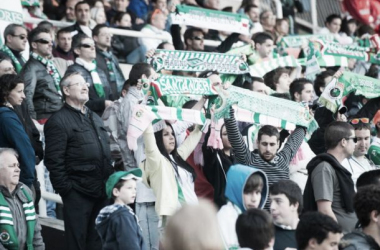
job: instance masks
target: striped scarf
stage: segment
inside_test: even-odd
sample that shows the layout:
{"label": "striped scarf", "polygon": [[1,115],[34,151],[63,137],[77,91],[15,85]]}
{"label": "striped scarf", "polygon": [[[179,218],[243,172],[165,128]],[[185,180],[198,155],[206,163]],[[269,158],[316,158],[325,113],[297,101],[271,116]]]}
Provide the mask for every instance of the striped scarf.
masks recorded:
{"label": "striped scarf", "polygon": [[[0,193],[0,241],[3,246],[7,249],[18,250],[19,248],[19,243],[17,235],[15,231],[13,217],[10,209],[8,204],[5,199],[2,193]],[[27,225],[27,234],[26,238],[27,250],[34,250],[33,245],[34,231],[36,223],[36,214],[34,206],[33,201],[30,196],[21,185],[21,190],[27,199],[27,201],[23,203],[23,210]]]}
{"label": "striped scarf", "polygon": [[58,71],[53,62],[31,51],[30,56],[33,58],[38,61],[45,66],[47,71],[49,75],[53,78],[56,89],[59,94],[62,95],[61,88],[60,90],[60,85],[61,77]]}
{"label": "striped scarf", "polygon": [[[15,69],[17,73],[21,73],[20,72],[22,68],[22,66],[18,59],[17,59],[11,50],[5,45],[3,45],[0,50],[7,54],[11,59],[15,65]],[[25,60],[22,58],[21,56],[22,60]]]}
{"label": "striped scarf", "polygon": [[105,91],[104,93],[103,85],[101,81],[98,73],[96,69],[97,69],[96,62],[89,63],[78,57],[75,61],[78,64],[82,66],[88,71],[90,72],[94,87],[97,94],[100,98],[105,98]]}

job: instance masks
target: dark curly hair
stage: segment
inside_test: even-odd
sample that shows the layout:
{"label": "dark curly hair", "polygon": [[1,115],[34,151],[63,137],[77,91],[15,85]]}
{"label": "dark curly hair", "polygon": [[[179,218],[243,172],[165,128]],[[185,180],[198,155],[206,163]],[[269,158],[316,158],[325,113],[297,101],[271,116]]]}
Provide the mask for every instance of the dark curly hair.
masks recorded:
{"label": "dark curly hair", "polygon": [[363,228],[367,227],[370,223],[370,213],[375,210],[379,213],[380,211],[380,186],[376,185],[370,185],[359,188],[357,194],[355,195],[354,202],[354,207],[358,220],[361,225],[362,229]]}
{"label": "dark curly hair", "polygon": [[17,84],[21,83],[25,83],[24,82],[23,78],[17,75],[13,74],[6,74],[0,77],[0,105],[3,105],[6,101],[6,100],[10,93],[15,87],[16,89]]}

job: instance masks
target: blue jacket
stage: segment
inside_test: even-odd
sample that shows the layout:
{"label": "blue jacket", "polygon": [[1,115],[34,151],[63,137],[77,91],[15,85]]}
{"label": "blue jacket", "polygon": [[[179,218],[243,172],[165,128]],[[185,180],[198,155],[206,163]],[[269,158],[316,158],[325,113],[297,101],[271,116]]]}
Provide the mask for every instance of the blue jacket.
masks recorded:
{"label": "blue jacket", "polygon": [[35,169],[35,153],[33,147],[29,138],[22,124],[14,110],[10,108],[2,106],[4,107],[0,107],[0,148],[12,148],[16,150],[19,156],[19,162],[21,171],[20,176],[20,181],[29,187],[31,187],[35,177],[34,173]]}
{"label": "blue jacket", "polygon": [[227,173],[227,183],[225,193],[226,198],[234,204],[239,207],[242,212],[246,211],[243,201],[244,188],[249,177],[254,174],[260,174],[264,181],[262,192],[261,199],[259,206],[259,208],[263,208],[266,202],[269,190],[267,177],[265,173],[259,169],[239,164],[237,164],[230,167]]}
{"label": "blue jacket", "polygon": [[102,243],[102,250],[147,250],[143,240],[142,231],[138,223],[137,218],[129,206],[124,206],[115,204],[106,207],[101,210],[96,220],[96,229],[100,236]]}

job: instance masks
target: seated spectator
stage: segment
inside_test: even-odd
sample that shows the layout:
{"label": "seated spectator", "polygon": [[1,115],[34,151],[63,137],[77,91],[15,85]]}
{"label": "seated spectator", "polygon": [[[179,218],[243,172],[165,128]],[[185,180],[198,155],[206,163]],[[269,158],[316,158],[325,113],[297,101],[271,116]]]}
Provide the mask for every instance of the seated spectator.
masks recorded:
{"label": "seated spectator", "polygon": [[117,15],[122,13],[126,13],[130,14],[132,20],[131,20],[133,25],[139,25],[144,23],[144,20],[140,19],[141,18],[136,18],[136,15],[129,10],[127,10],[128,5],[129,7],[130,1],[128,0],[114,0],[111,6],[111,9],[106,12],[107,21],[110,23],[114,23],[115,22],[114,19],[116,16]]}
{"label": "seated spectator", "polygon": [[347,35],[342,36],[339,32],[341,28],[342,20],[341,16],[338,14],[332,14],[327,17],[325,21],[325,26],[327,26],[323,28],[318,32],[321,34],[332,34],[337,41],[342,44],[350,44],[354,43],[352,38],[347,36]]}
{"label": "seated spectator", "polygon": [[275,42],[276,44],[280,42],[282,38],[289,35],[289,21],[286,19],[278,19],[276,20],[275,31]]}
{"label": "seated spectator", "polygon": [[267,95],[269,91],[268,89],[269,87],[265,85],[264,81],[262,78],[258,77],[252,77],[252,81],[246,81],[243,83],[243,87],[244,89],[248,89],[254,92],[256,92],[261,93]]}
{"label": "seated spectator", "polygon": [[23,68],[21,74],[24,78],[26,99],[32,119],[37,120],[40,124],[44,124],[48,118],[62,107],[63,103],[61,90],[59,84],[61,79],[61,75],[58,70],[56,64],[49,59],[52,57],[52,47],[53,43],[50,31],[46,29],[36,28],[29,33],[29,43],[31,47],[31,55],[28,61]]}
{"label": "seated spectator", "polygon": [[[129,37],[118,35],[114,35],[111,42],[112,44],[112,50],[114,54],[118,59],[120,63],[125,62],[129,64],[134,64],[143,61],[145,58],[144,52],[139,45],[138,38],[133,37]],[[127,30],[132,30],[132,25],[131,14],[124,12],[119,12],[114,18],[115,28]]]}
{"label": "seated spectator", "polygon": [[289,70],[285,68],[280,67],[276,69],[271,71],[264,75],[264,80],[265,84],[275,91],[276,93],[285,94],[289,94],[290,86],[292,80],[290,77],[290,72]]}
{"label": "seated spectator", "polygon": [[376,249],[380,249],[380,228],[379,224],[380,208],[380,185],[368,185],[358,189],[358,191],[354,199],[354,204],[355,210],[360,228],[356,230],[351,233],[345,235],[342,239],[342,250]]}
{"label": "seated spectator", "polygon": [[208,202],[200,200],[199,205],[185,205],[170,218],[165,229],[164,237],[162,241],[163,249],[168,250],[192,250],[196,249],[199,250],[220,250],[224,249],[223,242],[220,236],[220,232],[218,227],[215,208]]}
{"label": "seated spectator", "polygon": [[337,221],[342,228],[344,233],[351,232],[355,227],[357,219],[354,210],[352,199],[355,193],[354,185],[351,177],[351,173],[344,168],[341,164],[345,158],[351,157],[354,151],[357,138],[355,135],[354,128],[350,124],[336,120],[328,125],[324,134],[327,151],[327,153],[319,154],[310,161],[307,167],[308,171],[308,178],[304,193],[304,203],[305,211],[318,211],[327,215]]}
{"label": "seated spectator", "polygon": [[63,59],[66,60],[74,61],[75,60],[73,51],[72,51],[71,47],[72,43],[72,38],[71,33],[68,29],[62,28],[64,29],[60,29],[57,33],[57,44],[52,53],[54,57],[58,57]]}
{"label": "seated spectator", "polygon": [[163,12],[157,9],[150,16],[148,25],[147,23],[141,31],[144,34],[152,36],[153,35],[157,35],[162,36],[165,38],[163,39],[143,38],[139,38],[139,42],[140,44],[143,48],[145,50],[144,53],[145,55],[145,52],[151,49],[156,49],[159,44],[163,42],[171,42],[172,40],[172,36],[166,31],[165,30],[165,25],[167,17],[166,16]]}
{"label": "seated spectator", "polygon": [[273,57],[272,52],[273,52],[274,44],[273,38],[270,34],[262,32],[254,35],[253,38],[252,38],[255,43],[255,50],[257,51],[259,59],[258,61],[263,60],[268,60],[272,58]]}
{"label": "seated spectator", "polygon": [[228,249],[239,247],[239,244],[235,229],[235,226],[238,216],[242,213],[252,208],[264,209],[263,208],[267,200],[268,192],[268,182],[266,174],[262,171],[255,168],[238,164],[230,167],[226,177],[226,183],[225,195],[228,201],[218,212],[218,219],[223,239]]}
{"label": "seated spectator", "polygon": [[4,33],[4,45],[1,47],[0,52],[2,54],[4,54],[10,58],[15,69],[17,73],[20,73],[23,66],[25,65],[26,61],[23,57],[21,53],[25,50],[27,42],[27,31],[25,27],[21,25],[17,24],[10,24],[5,28]]}
{"label": "seated spectator", "polygon": [[21,105],[21,104],[25,98],[23,80],[20,76],[14,75],[3,75],[0,79],[0,147],[12,148],[19,152],[20,168],[22,171],[20,175],[20,180],[31,189],[35,178],[35,153],[31,142],[21,120],[19,118],[14,108]]}
{"label": "seated spectator", "polygon": [[74,22],[76,21],[75,8],[76,4],[81,0],[67,0],[65,6],[65,15],[61,20],[61,21],[66,22]]}
{"label": "seated spectator", "polygon": [[10,148],[0,148],[0,169],[1,173],[0,178],[0,204],[1,208],[0,221],[1,221],[0,228],[2,233],[1,242],[1,249],[25,249],[44,250],[45,248],[41,233],[41,227],[33,204],[32,191],[25,185],[21,182],[19,182],[20,172],[19,164],[16,151]]}
{"label": "seated spectator", "polygon": [[355,129],[355,134],[357,141],[353,154],[350,158],[346,158],[342,163],[342,164],[351,174],[352,179],[355,186],[359,176],[365,172],[377,169],[373,162],[369,160],[366,156],[368,152],[370,144],[371,134],[371,128],[369,122],[369,118],[354,118],[349,121]]}
{"label": "seated spectator", "polygon": [[268,212],[258,209],[252,208],[239,215],[239,216],[236,222],[236,231],[239,243],[241,249],[262,250],[269,250],[273,249],[274,239],[275,236],[274,233],[273,221]]}
{"label": "seated spectator", "polygon": [[305,78],[298,78],[293,81],[290,85],[289,90],[290,95],[292,100],[296,102],[303,102],[307,104],[311,104],[311,103],[314,99],[314,95],[313,82]]}
{"label": "seated spectator", "polygon": [[78,34],[73,38],[72,47],[76,57],[74,64],[67,69],[66,76],[74,72],[79,72],[84,78],[86,82],[90,84],[89,89],[89,100],[86,104],[89,108],[100,116],[101,116],[105,108],[112,104],[112,101],[110,101],[110,87],[107,78],[106,74],[94,63],[96,56],[95,44],[93,39],[83,34]]}
{"label": "seated spectator", "polygon": [[299,221],[299,215],[301,214],[303,207],[303,198],[301,190],[299,186],[294,182],[290,180],[282,180],[270,186],[269,192],[270,206],[270,212],[272,216],[275,227],[275,241],[273,249],[276,250],[284,250],[289,247],[290,248],[297,248],[297,244],[295,236],[295,232]]}
{"label": "seated spectator", "polygon": [[128,6],[128,11],[134,15],[135,15],[136,19],[136,24],[144,22],[148,22],[149,17],[148,16],[149,11],[153,11],[152,10],[151,2],[150,2],[147,0],[131,0]]}
{"label": "seated spectator", "polygon": [[339,244],[342,237],[342,232],[341,228],[334,219],[324,214],[317,212],[310,212],[301,216],[301,217],[296,230],[296,238],[299,250],[323,250],[327,249],[334,250],[338,250]]}
{"label": "seated spectator", "polygon": [[125,81],[123,73],[120,67],[117,58],[113,54],[111,48],[111,43],[112,35],[110,32],[108,27],[104,24],[96,25],[93,31],[93,38],[95,42],[96,48],[96,63],[98,68],[102,70],[106,73],[108,81],[110,85],[112,98],[111,96],[110,100],[116,100],[120,95],[121,90]]}
{"label": "seated spectator", "polygon": [[264,31],[270,33],[274,38],[275,34],[275,28],[274,30],[276,23],[276,17],[273,13],[272,10],[264,10],[260,15],[260,22],[262,26]]}
{"label": "seated spectator", "polygon": [[91,19],[90,14],[90,6],[88,2],[84,1],[79,1],[75,6],[75,12],[76,20],[75,24],[66,28],[67,29],[71,32],[72,36],[74,36],[79,33],[85,34],[90,37],[92,37],[92,33],[91,29],[96,25],[95,21]]}
{"label": "seated spectator", "polygon": [[[94,7],[90,9],[90,17],[95,23],[96,24],[106,24],[107,22],[106,16],[104,8]],[[94,28],[93,26],[92,29]]]}
{"label": "seated spectator", "polygon": [[253,35],[259,32],[263,32],[264,31],[262,26],[260,22],[260,10],[258,6],[253,4],[248,4],[250,5],[245,6],[244,11],[245,14],[249,17],[252,22],[252,26],[250,30],[250,35]]}
{"label": "seated spectator", "polygon": [[203,30],[198,28],[188,28],[185,33],[184,36],[184,40],[186,48],[186,50],[191,51],[204,51],[204,38],[205,34]]}
{"label": "seated spectator", "polygon": [[138,219],[129,205],[134,203],[136,196],[136,182],[141,180],[142,172],[139,168],[129,171],[120,171],[115,173],[109,177],[106,183],[106,189],[107,197],[113,199],[113,204],[103,208],[99,213],[96,219],[96,229],[100,236],[101,237],[103,249],[121,250],[126,249],[145,250],[146,246],[143,239],[142,231],[138,223]]}

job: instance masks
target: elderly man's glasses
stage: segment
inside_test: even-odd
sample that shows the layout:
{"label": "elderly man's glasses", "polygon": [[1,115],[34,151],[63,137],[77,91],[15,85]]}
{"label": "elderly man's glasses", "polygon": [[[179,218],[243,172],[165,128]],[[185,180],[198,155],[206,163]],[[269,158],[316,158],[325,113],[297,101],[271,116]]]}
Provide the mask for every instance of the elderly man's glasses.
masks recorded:
{"label": "elderly man's glasses", "polygon": [[24,40],[28,37],[27,36],[22,34],[20,35],[12,35],[10,36],[17,37],[22,40]]}
{"label": "elderly man's glasses", "polygon": [[89,87],[90,87],[90,84],[86,82],[78,82],[76,83],[75,83],[67,85],[69,87],[73,86],[86,87],[84,86]]}

